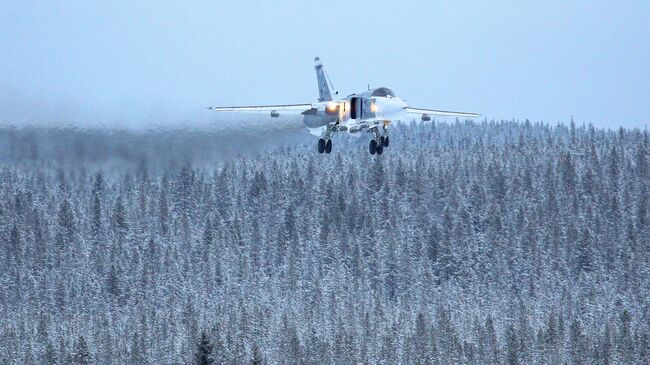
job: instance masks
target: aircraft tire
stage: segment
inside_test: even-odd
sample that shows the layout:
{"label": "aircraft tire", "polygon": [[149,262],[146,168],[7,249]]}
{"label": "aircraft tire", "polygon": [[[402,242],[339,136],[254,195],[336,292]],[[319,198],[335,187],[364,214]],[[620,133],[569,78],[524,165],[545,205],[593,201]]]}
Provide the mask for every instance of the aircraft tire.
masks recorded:
{"label": "aircraft tire", "polygon": [[332,143],[331,139],[328,139],[325,145],[325,153],[330,154],[332,150]]}
{"label": "aircraft tire", "polygon": [[385,146],[384,142],[385,138],[384,136],[381,136],[379,137],[378,146],[383,146],[381,147]]}
{"label": "aircraft tire", "polygon": [[325,147],[326,143],[324,139],[319,139],[318,144],[318,152],[322,154],[325,150]]}
{"label": "aircraft tire", "polygon": [[383,141],[383,145],[384,147],[388,147],[389,145],[389,138],[390,137],[386,136]]}
{"label": "aircraft tire", "polygon": [[383,144],[378,144],[378,146],[376,148],[376,153],[377,155],[381,155],[383,152],[383,148],[384,150]]}
{"label": "aircraft tire", "polygon": [[370,141],[369,147],[369,151],[371,155],[374,155],[376,153],[377,149],[377,143],[374,139]]}

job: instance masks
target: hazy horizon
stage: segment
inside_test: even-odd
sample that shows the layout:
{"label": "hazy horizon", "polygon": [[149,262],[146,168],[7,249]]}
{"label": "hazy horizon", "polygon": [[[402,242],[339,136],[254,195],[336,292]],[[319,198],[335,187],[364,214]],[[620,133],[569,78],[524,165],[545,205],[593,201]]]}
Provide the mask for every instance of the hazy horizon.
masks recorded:
{"label": "hazy horizon", "polygon": [[226,3],[194,2],[187,4],[70,1],[47,4],[29,1],[0,3],[0,124],[14,124],[143,127],[155,125],[188,126],[213,122],[218,116],[203,108],[212,105],[298,103],[316,101],[313,57],[321,57],[336,88],[343,96],[373,86],[388,86],[412,106],[476,112],[489,120],[524,120],[568,123],[572,116],[577,124],[591,123],[600,128],[647,127],[650,120],[650,45],[650,3],[637,1],[627,3],[605,2],[580,4],[555,1],[539,4],[465,2],[461,4],[368,2],[288,3]]}

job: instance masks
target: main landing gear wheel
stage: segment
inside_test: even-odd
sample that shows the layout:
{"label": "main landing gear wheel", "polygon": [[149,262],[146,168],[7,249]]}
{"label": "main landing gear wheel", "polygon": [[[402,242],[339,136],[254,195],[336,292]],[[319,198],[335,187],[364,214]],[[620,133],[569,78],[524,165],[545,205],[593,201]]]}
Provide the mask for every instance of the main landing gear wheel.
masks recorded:
{"label": "main landing gear wheel", "polygon": [[377,155],[381,155],[383,152],[384,146],[383,148],[383,144],[380,140],[380,142],[377,146],[376,149],[376,153]]}
{"label": "main landing gear wheel", "polygon": [[388,147],[389,145],[389,137],[387,136],[385,137],[383,137],[383,145],[384,147]]}
{"label": "main landing gear wheel", "polygon": [[381,136],[379,137],[378,146],[383,146],[381,147],[385,146],[385,141],[384,143],[385,137],[383,136]]}
{"label": "main landing gear wheel", "polygon": [[318,144],[318,152],[321,153],[321,154],[325,152],[326,143],[324,139],[319,139]]}
{"label": "main landing gear wheel", "polygon": [[377,143],[374,139],[370,141],[369,147],[369,151],[371,155],[374,155],[377,151]]}
{"label": "main landing gear wheel", "polygon": [[330,154],[332,150],[332,143],[331,139],[328,139],[325,145],[325,153]]}

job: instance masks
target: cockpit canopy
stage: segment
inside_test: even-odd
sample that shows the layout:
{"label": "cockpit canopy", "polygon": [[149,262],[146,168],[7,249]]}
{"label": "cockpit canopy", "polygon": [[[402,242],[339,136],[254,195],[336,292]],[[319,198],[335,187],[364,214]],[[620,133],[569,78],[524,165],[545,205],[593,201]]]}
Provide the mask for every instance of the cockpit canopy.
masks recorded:
{"label": "cockpit canopy", "polygon": [[379,87],[381,88],[377,88],[372,91],[371,96],[380,97],[395,97],[395,95],[391,89],[384,87]]}

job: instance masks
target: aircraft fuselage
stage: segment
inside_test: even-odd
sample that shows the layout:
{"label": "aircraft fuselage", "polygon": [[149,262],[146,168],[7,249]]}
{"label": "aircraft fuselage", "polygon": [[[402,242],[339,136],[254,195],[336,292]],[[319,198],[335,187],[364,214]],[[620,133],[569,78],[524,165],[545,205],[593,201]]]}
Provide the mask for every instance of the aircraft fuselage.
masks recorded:
{"label": "aircraft fuselage", "polygon": [[406,118],[407,112],[407,104],[401,99],[395,96],[391,90],[383,87],[357,94],[353,94],[338,100],[320,102],[312,104],[312,108],[302,113],[304,124],[315,134],[319,135],[324,127],[333,126],[337,131],[355,133],[378,124]]}

